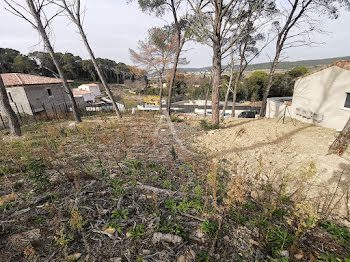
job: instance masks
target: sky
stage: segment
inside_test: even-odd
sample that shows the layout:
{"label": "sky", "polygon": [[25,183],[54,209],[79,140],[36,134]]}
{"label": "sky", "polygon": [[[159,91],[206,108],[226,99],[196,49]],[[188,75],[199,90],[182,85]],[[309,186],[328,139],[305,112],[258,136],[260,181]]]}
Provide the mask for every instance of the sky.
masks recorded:
{"label": "sky", "polygon": [[[109,58],[119,62],[132,64],[129,53],[129,48],[136,49],[138,41],[145,39],[149,28],[166,24],[166,20],[171,21],[171,15],[166,15],[162,18],[153,17],[141,12],[136,3],[127,4],[127,0],[82,0],[86,8],[84,27],[87,33],[89,41],[97,57]],[[292,48],[286,51],[284,57],[284,61],[291,61],[326,58],[344,56],[350,56],[349,44],[350,40],[350,13],[342,12],[338,20],[323,20],[323,30],[330,33],[314,36],[315,42],[323,42],[324,44],[314,47],[308,47]],[[0,21],[2,21],[0,28],[0,47],[17,49],[24,54],[34,51],[44,49],[36,31],[24,20],[6,11],[4,1],[0,3]],[[59,17],[52,23],[54,48],[58,52],[69,52],[80,56],[84,59],[89,58],[76,30],[66,17]],[[186,43],[184,55],[190,63],[185,67],[201,67],[210,66],[212,58],[212,52],[210,48],[196,43]],[[268,62],[273,52],[273,45],[270,45],[254,62]],[[24,4],[24,0],[16,0]]]}

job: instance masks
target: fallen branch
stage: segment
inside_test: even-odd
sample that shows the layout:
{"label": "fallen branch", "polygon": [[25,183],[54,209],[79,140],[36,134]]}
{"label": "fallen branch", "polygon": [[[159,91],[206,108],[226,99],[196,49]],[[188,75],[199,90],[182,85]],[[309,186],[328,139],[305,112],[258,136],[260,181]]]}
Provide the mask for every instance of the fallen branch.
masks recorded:
{"label": "fallen branch", "polygon": [[162,189],[151,186],[145,185],[138,182],[138,185],[136,185],[136,188],[143,190],[149,191],[153,192],[157,194],[164,194],[173,195],[177,193],[177,192],[172,191],[170,190]]}
{"label": "fallen branch", "polygon": [[178,244],[182,242],[183,241],[182,237],[170,234],[165,234],[157,232],[153,234],[152,242],[155,244],[163,241],[168,242],[174,244]]}

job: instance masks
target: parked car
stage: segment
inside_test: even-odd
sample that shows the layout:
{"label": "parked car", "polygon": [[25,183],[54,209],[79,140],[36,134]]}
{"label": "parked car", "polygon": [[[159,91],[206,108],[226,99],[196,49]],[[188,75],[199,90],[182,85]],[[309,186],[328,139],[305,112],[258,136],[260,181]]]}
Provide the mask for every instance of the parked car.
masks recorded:
{"label": "parked car", "polygon": [[256,112],[254,111],[244,111],[240,113],[238,117],[239,118],[255,118]]}

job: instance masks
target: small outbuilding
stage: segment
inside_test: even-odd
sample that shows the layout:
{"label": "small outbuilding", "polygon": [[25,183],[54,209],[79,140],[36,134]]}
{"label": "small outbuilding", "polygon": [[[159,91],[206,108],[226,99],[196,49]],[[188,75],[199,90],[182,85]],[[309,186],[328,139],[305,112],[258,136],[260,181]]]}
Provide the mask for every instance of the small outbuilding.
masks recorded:
{"label": "small outbuilding", "polygon": [[317,124],[325,127],[337,129],[343,129],[350,116],[350,61],[337,61],[330,65],[322,68],[316,71],[302,76],[296,79],[293,96],[291,110],[293,117],[303,122]]}
{"label": "small outbuilding", "polygon": [[[64,90],[61,79],[18,73],[4,73],[6,74],[1,74],[9,99],[11,106],[15,112],[24,113],[31,115],[44,111],[49,112],[58,112],[66,110],[67,108],[71,106],[70,100],[67,94]],[[76,101],[78,106],[84,103],[84,101],[78,98]]]}
{"label": "small outbuilding", "polygon": [[78,87],[79,90],[86,91],[93,93],[94,97],[99,96],[101,95],[101,92],[98,84],[92,83],[88,83],[90,84],[83,84]]}

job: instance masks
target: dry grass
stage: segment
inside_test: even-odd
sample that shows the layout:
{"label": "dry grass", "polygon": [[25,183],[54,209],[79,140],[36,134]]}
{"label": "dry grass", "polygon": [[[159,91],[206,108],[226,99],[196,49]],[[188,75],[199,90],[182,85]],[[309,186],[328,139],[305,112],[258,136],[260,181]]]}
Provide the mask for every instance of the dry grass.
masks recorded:
{"label": "dry grass", "polygon": [[[61,261],[74,260],[78,257],[84,261],[109,261],[113,259],[124,261],[171,261],[184,258],[188,261],[198,261],[267,260],[271,258],[282,259],[280,250],[288,250],[292,259],[297,254],[303,253],[301,260],[306,261],[312,258],[323,259],[332,256],[339,259],[350,256],[350,251],[346,245],[348,239],[334,240],[337,227],[331,227],[333,234],[325,232],[318,224],[324,221],[317,218],[307,202],[301,197],[292,202],[288,197],[286,188],[291,180],[286,175],[277,188],[272,186],[273,177],[269,169],[269,164],[261,153],[253,172],[245,158],[232,162],[219,157],[214,161],[205,153],[191,149],[194,134],[203,135],[204,131],[185,122],[164,122],[158,114],[141,113],[136,115],[127,115],[121,120],[109,115],[90,118],[78,125],[60,120],[25,126],[23,138],[11,138],[2,134],[0,141],[1,150],[0,161],[0,196],[2,201],[0,217],[0,261]],[[242,127],[234,132],[235,142],[243,139],[250,130]],[[306,182],[314,174],[312,166],[306,167],[299,172]],[[164,237],[162,241],[151,242],[162,233]],[[335,206],[335,198],[329,206]],[[181,146],[175,138],[181,140]],[[321,245],[324,251],[319,251]]]}

